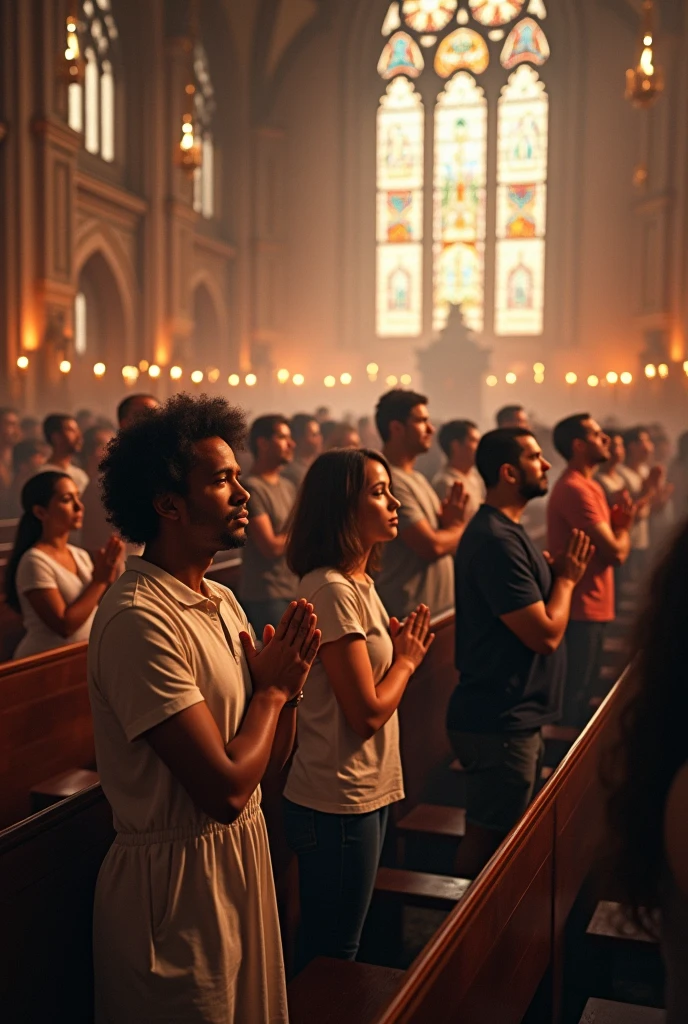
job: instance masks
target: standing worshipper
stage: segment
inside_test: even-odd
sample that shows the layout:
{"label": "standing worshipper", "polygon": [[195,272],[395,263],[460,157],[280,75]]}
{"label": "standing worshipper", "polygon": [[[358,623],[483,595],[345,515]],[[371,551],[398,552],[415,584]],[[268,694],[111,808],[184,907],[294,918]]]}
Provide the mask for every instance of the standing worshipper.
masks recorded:
{"label": "standing worshipper", "polygon": [[655,449],[648,428],[640,425],[624,432],[625,460],[618,470],[624,478],[631,498],[636,507],[635,519],[630,532],[630,551],[623,577],[637,580],[647,568],[651,540],[650,531],[650,517],[664,508],[672,493],[665,485],[665,473],[663,465],[649,466]]}
{"label": "standing worshipper", "polygon": [[125,397],[119,404],[117,408],[117,418],[119,429],[124,429],[130,425],[143,414],[151,410],[159,408],[160,404],[158,400],[152,395],[143,393],[137,393]]}
{"label": "standing worshipper", "polygon": [[527,413],[522,405],[518,404],[510,404],[499,409],[495,416],[496,424],[497,428],[516,428],[528,430],[531,429]]}
{"label": "standing worshipper", "polygon": [[364,450],[334,450],[321,455],[309,470],[300,493],[288,546],[288,562],[301,579],[302,591],[312,603],[322,632],[320,652],[308,682],[308,695],[299,714],[298,745],[284,792],[287,841],[298,857],[301,913],[299,967],[319,955],[355,960],[379,865],[390,804],[403,798],[397,709],[411,675],[421,662],[433,638],[429,630],[429,611],[424,605],[411,612],[403,627],[386,613],[368,571],[379,547],[392,541],[397,533],[399,502],[391,493],[389,466],[378,452]]}
{"label": "standing worshipper", "polygon": [[262,635],[265,625],[279,620],[297,591],[297,580],[288,567],[285,555],[288,522],[296,497],[296,488],[290,480],[284,478],[282,470],[292,461],[294,448],[288,420],[280,415],[266,415],[256,419],[252,424],[249,435],[249,447],[253,456],[253,464],[244,482],[251,495],[249,502],[249,520],[242,562],[240,593],[243,607],[258,636]]}
{"label": "standing worshipper", "polygon": [[83,494],[88,484],[89,480],[87,473],[79,466],[75,464],[73,460],[82,450],[83,440],[82,434],[75,418],[67,414],[51,414],[43,420],[43,430],[46,442],[52,447],[47,460],[37,472],[45,472],[49,471],[69,474],[77,487],[79,495]]}
{"label": "standing worshipper", "polygon": [[486,499],[467,527],[456,555],[456,663],[461,679],[450,700],[446,722],[450,739],[466,777],[466,832],[455,861],[455,874],[473,879],[529,805],[539,774],[543,753],[542,726],[559,719],[566,667],[564,638],[574,587],[585,571],[592,551],[588,538],[580,531],[570,531],[555,558],[538,551],[519,520],[529,501],[544,497],[548,489],[547,473],[550,468],[534,435],[522,428],[502,428],[484,434],[477,451],[477,466],[486,487]]}
{"label": "standing worshipper", "polygon": [[8,518],[12,516],[12,487],[14,474],[13,451],[21,436],[20,421],[16,410],[9,408],[0,408],[0,518]]}
{"label": "standing worshipper", "polygon": [[578,727],[585,725],[590,715],[589,702],[599,675],[605,630],[615,616],[614,567],[622,565],[627,558],[630,547],[629,529],[633,520],[633,508],[624,497],[610,509],[604,490],[594,478],[595,470],[610,459],[609,439],[597,422],[586,413],[566,417],[555,426],[553,436],[555,448],[568,464],[552,490],[547,512],[549,550],[562,550],[573,528],[587,533],[595,547],[595,553],[574,592],[571,607],[571,619],[567,631],[567,671],[562,719],[566,725]]}
{"label": "standing worshipper", "polygon": [[439,432],[439,443],[446,457],[446,465],[433,477],[432,484],[441,502],[447,497],[455,482],[460,482],[467,496],[466,509],[466,524],[474,516],[484,499],[485,491],[483,483],[475,465],[476,452],[480,439],[480,433],[476,424],[468,420],[454,420],[443,425]]}
{"label": "standing worshipper", "polygon": [[208,1024],[285,1024],[287,1009],[281,945],[267,834],[260,806],[260,782],[271,760],[280,767],[292,751],[297,703],[320,640],[310,604],[293,602],[276,627],[265,627],[261,652],[255,651],[250,624],[230,590],[203,577],[217,550],[243,546],[248,517],[248,491],[239,482],[235,448],[241,444],[245,428],[242,413],[221,399],[180,394],[116,435],[102,464],[104,503],[122,537],[145,546],[143,557],[129,556],[127,570],[108,592],[92,627],[88,673],[98,768],[104,791],[112,807],[117,834],[98,875],[94,908],[95,1024],[198,1022]]}
{"label": "standing worshipper", "polygon": [[454,602],[452,557],[464,532],[467,496],[459,482],[454,483],[446,499],[441,503],[427,479],[414,468],[417,457],[429,450],[434,432],[429,416],[426,397],[412,391],[395,389],[381,396],[376,409],[376,425],[383,442],[383,452],[391,468],[393,492],[401,503],[397,538],[383,548],[381,571],[376,580],[377,589],[388,613],[402,620],[420,604],[428,605],[433,615],[451,608]]}
{"label": "standing worshipper", "polygon": [[290,424],[291,435],[295,445],[292,461],[284,466],[282,472],[284,477],[292,482],[298,490],[309,467],[322,450],[323,442],[320,425],[316,417],[302,412],[292,417]]}

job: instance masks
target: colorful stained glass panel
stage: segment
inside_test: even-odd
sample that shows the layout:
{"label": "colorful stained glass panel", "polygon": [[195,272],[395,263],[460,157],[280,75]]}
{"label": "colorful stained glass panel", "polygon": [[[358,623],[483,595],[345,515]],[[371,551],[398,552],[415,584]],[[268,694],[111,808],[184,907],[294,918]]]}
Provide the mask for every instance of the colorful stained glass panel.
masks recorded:
{"label": "colorful stained glass panel", "polygon": [[511,74],[499,100],[498,123],[495,326],[496,335],[535,335],[543,333],[548,129],[548,98],[538,73],[523,63]]}
{"label": "colorful stained glass panel", "polygon": [[545,34],[541,27],[531,18],[525,18],[516,24],[509,34],[503,48],[500,59],[502,66],[509,70],[524,62],[529,62],[539,66],[543,65],[550,56],[550,48]]}
{"label": "colorful stained glass panel", "polygon": [[377,118],[377,271],[376,328],[378,336],[386,337],[403,336],[412,337],[420,334],[422,325],[423,153],[424,113],[420,97],[408,79],[400,77],[392,80],[380,102]]}
{"label": "colorful stained glass panel", "polygon": [[402,7],[402,14],[407,25],[419,33],[436,32],[444,28],[451,20],[457,10],[457,0],[404,0]]}
{"label": "colorful stained glass panel", "polygon": [[521,13],[525,0],[469,0],[469,5],[472,15],[480,24],[492,27],[504,25],[511,21]]}
{"label": "colorful stained glass panel", "polygon": [[434,296],[433,327],[439,331],[445,325],[451,304],[460,304],[467,325],[478,332],[483,328],[486,177],[487,103],[483,91],[468,72],[460,71],[449,81],[438,99],[435,114],[435,157],[433,227],[434,247]]}
{"label": "colorful stained glass panel", "polygon": [[439,46],[435,57],[434,66],[437,74],[444,78],[448,77],[460,69],[466,69],[477,75],[485,71],[489,63],[489,53],[487,45],[483,37],[473,30],[465,28],[459,28],[444,38]]}
{"label": "colorful stained glass panel", "polygon": [[400,28],[401,24],[397,2],[394,0],[389,7],[382,26],[381,32],[383,36],[387,36],[392,32]]}
{"label": "colorful stained glass panel", "polygon": [[401,74],[414,78],[418,77],[424,68],[424,60],[418,44],[406,32],[396,32],[385,45],[379,60],[377,69],[380,76],[387,80]]}

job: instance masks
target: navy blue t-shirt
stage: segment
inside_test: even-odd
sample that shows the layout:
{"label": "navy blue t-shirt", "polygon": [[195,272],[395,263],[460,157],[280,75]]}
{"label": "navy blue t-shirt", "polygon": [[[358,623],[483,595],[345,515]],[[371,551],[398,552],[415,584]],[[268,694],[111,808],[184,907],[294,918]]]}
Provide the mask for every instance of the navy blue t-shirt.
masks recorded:
{"label": "navy blue t-shirt", "polygon": [[460,673],[460,681],[450,700],[447,719],[448,728],[468,732],[515,732],[533,730],[560,717],[566,665],[565,641],[550,655],[537,654],[529,648],[501,621],[500,616],[549,599],[553,581],[549,566],[521,526],[492,506],[483,505],[466,528],[455,557],[456,641],[456,665]]}

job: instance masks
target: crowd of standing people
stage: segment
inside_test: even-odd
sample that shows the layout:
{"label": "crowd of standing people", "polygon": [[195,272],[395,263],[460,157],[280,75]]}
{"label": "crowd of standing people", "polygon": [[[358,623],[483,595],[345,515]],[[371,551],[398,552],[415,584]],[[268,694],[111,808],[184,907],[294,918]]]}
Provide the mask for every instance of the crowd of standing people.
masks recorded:
{"label": "crowd of standing people", "polygon": [[[683,435],[668,479],[646,427],[605,429],[585,412],[556,424],[550,439],[565,466],[550,492],[550,440],[538,436],[520,405],[499,410],[496,428],[482,435],[473,421],[444,422],[437,436],[444,463],[426,476],[418,467],[436,439],[427,396],[396,388],[381,396],[374,415],[353,426],[310,414],[258,416],[247,431],[242,413],[220,398],[175,396],[161,408],[151,395],[130,395],[118,408],[117,427],[96,417],[47,416],[42,440],[25,435],[17,412],[0,409],[0,499],[3,516],[21,515],[6,581],[8,603],[22,615],[26,631],[15,658],[89,638],[89,683],[100,777],[115,818],[117,838],[106,858],[97,885],[94,940],[98,1020],[286,1020],[284,973],[259,784],[267,769],[287,763],[298,737],[284,792],[285,832],[299,865],[301,916],[298,965],[322,955],[355,960],[372,894],[390,806],[404,797],[397,711],[407,685],[433,642],[432,617],[454,610],[458,684],[447,709],[447,731],[466,778],[466,830],[455,868],[462,877],[474,878],[522,814],[534,794],[543,755],[542,727],[552,721],[583,727],[620,581],[643,574],[649,553],[688,500],[688,435]],[[217,550],[244,549],[238,594],[204,577]],[[545,543],[529,510],[547,497]]]}

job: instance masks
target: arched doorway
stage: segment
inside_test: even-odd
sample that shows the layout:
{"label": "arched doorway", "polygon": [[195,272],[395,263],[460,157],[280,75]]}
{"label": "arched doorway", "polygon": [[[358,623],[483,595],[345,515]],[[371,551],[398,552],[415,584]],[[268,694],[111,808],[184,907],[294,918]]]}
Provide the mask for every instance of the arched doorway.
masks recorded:
{"label": "arched doorway", "polygon": [[221,346],[221,331],[216,308],[212,297],[206,285],[201,282],[196,287],[193,293],[193,317],[194,321],[192,357],[194,364],[194,369],[200,369],[205,372],[210,368],[219,365]]}
{"label": "arched doorway", "polygon": [[107,261],[101,252],[96,251],[87,260],[79,273],[74,308],[74,321],[73,368],[79,383],[93,383],[93,366],[100,362],[104,363],[109,373],[120,372],[126,349],[124,309],[118,285]]}

